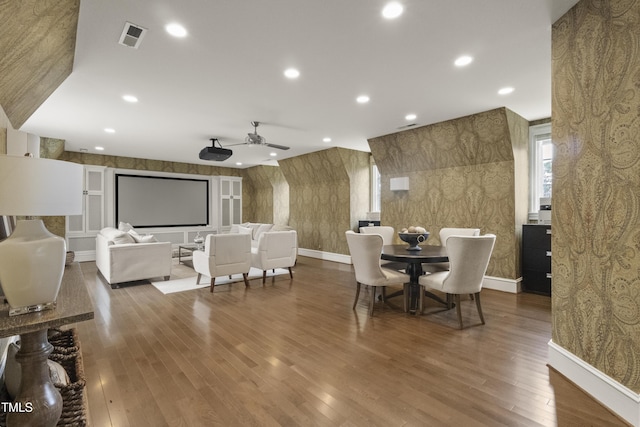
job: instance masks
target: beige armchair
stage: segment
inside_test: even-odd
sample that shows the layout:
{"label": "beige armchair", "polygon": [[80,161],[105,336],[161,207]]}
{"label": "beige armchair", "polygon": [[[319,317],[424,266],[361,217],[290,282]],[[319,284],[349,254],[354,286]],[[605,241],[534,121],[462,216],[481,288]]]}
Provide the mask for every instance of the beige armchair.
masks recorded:
{"label": "beige armchair", "polygon": [[211,278],[210,287],[210,291],[213,292],[216,277],[225,276],[242,273],[245,286],[249,286],[248,279],[248,275],[251,265],[251,236],[248,234],[221,234],[215,235],[211,234],[206,236],[204,251],[197,250],[193,252],[193,261],[194,269],[198,274],[196,283],[199,284],[203,274]]}
{"label": "beige armchair", "polygon": [[293,278],[292,269],[296,262],[297,256],[297,232],[294,230],[286,231],[268,231],[261,234],[257,242],[257,246],[251,249],[251,267],[257,268],[263,271],[263,286],[266,281],[266,273],[268,269],[283,268],[288,268],[291,280]]}
{"label": "beige armchair", "polygon": [[[357,286],[353,309],[356,307],[360,291],[361,283],[371,288],[370,293],[369,316],[373,316],[373,311],[375,300],[376,289],[381,286],[382,290],[383,303],[385,299],[385,287],[389,285],[400,284],[406,287],[405,283],[410,281],[409,275],[393,270],[381,267],[380,259],[383,243],[382,235],[376,234],[356,233],[350,230],[345,233],[355,272],[356,282]],[[409,294],[405,288],[405,311],[407,303],[406,296]]]}
{"label": "beige armchair", "polygon": [[[448,309],[451,309],[451,295],[455,297],[455,302],[460,329],[463,329],[460,300],[460,294],[474,294],[478,312],[481,322],[485,324],[480,301],[480,293],[483,281],[494,245],[496,236],[491,234],[480,236],[464,236],[454,235],[449,237],[447,241],[447,250],[451,270],[438,272],[419,277],[419,284],[424,288],[437,290],[447,294]],[[424,309],[424,291],[420,291],[420,301],[421,313]]]}

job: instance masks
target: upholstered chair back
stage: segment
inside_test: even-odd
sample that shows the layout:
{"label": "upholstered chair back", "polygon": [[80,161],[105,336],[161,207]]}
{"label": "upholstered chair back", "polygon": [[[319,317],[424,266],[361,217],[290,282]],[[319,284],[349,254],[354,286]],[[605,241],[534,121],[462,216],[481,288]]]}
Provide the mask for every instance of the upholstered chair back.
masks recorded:
{"label": "upholstered chair back", "polygon": [[379,283],[385,282],[387,279],[382,270],[380,264],[380,257],[382,252],[383,240],[382,236],[379,234],[356,233],[350,230],[345,233],[354,268],[357,281],[371,286],[375,286]]}
{"label": "upholstered chair back", "polygon": [[395,231],[393,227],[389,226],[368,226],[364,227],[359,228],[360,233],[369,234],[378,234],[382,236],[383,240],[383,245],[389,245],[393,244],[394,234],[395,236]]}
{"label": "upholstered chair back", "polygon": [[219,268],[220,266],[238,264],[250,264],[251,240],[250,234],[210,234],[206,236],[204,252],[207,257],[216,259],[209,262],[212,268]]}
{"label": "upholstered chair back", "polygon": [[479,236],[480,232],[480,228],[442,228],[439,233],[440,241],[442,246],[447,246],[446,242],[448,238],[453,235],[472,236]]}
{"label": "upholstered chair back", "polygon": [[258,240],[257,248],[257,252],[254,252],[253,257],[252,266],[264,270],[275,268],[286,268],[295,265],[297,254],[297,233],[294,229],[289,231],[270,231],[261,234]]}
{"label": "upholstered chair back", "polygon": [[449,259],[450,267],[450,271],[448,275],[443,281],[442,291],[451,294],[474,294],[481,291],[482,284],[488,265],[494,245],[496,236],[491,234],[480,236],[466,236],[452,235],[447,240],[447,252]]}

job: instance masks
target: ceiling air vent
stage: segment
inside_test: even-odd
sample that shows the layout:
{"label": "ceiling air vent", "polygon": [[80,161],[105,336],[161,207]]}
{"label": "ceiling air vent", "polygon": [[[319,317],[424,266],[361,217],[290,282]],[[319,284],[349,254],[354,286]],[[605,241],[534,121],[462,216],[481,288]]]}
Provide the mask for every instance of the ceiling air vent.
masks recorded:
{"label": "ceiling air vent", "polygon": [[122,33],[120,37],[119,44],[133,48],[137,49],[147,31],[147,29],[129,22],[126,22]]}

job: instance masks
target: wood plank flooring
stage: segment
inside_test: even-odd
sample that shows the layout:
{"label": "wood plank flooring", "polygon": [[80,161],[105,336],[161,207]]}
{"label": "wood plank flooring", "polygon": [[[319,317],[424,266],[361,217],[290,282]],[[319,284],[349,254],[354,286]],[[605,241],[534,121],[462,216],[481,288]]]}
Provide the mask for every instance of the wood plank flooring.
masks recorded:
{"label": "wood plank flooring", "polygon": [[[95,308],[95,320],[77,324],[83,351],[91,425],[96,426],[544,426],[622,426],[627,425],[546,365],[547,345],[550,338],[550,298],[531,294],[516,295],[487,290],[481,292],[486,325],[481,326],[473,301],[462,300],[465,330],[458,330],[455,310],[443,311],[429,300],[428,314],[420,317],[403,314],[401,298],[376,305],[373,319],[367,316],[368,295],[363,291],[355,312],[351,308],[356,287],[352,266],[300,257],[291,280],[288,275],[276,276],[263,287],[259,278],[247,290],[243,283],[217,287],[213,295],[207,288],[165,295],[146,282],[113,290],[97,275],[94,262],[81,264]],[[172,279],[195,274],[188,266],[173,266]]]}

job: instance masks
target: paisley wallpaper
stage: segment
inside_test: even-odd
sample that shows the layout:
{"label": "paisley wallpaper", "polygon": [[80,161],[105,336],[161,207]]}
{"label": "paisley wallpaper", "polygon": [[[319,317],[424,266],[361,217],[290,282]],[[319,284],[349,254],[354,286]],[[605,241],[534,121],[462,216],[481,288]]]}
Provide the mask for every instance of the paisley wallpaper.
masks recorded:
{"label": "paisley wallpaper", "polygon": [[[439,230],[444,227],[479,227],[482,234],[489,233],[497,234],[496,243],[487,274],[498,277],[516,279],[520,277],[520,226],[527,221],[528,168],[526,158],[528,139],[528,121],[503,107],[470,116],[405,131],[368,140],[372,154],[381,174],[382,190],[381,223],[399,229],[413,225],[424,226],[431,234],[427,243],[439,244]],[[390,177],[409,176],[410,187],[408,191],[391,191],[389,185]]]}
{"label": "paisley wallpaper", "polygon": [[552,54],[553,96],[552,137],[555,148],[553,194],[552,270],[553,274],[553,341],[635,392],[640,392],[640,38],[640,0],[597,1],[583,0],[552,26]]}
{"label": "paisley wallpaper", "polygon": [[272,223],[282,225],[288,225],[289,221],[289,186],[280,168],[276,166],[256,166],[245,170],[244,174],[243,185],[248,185],[247,192],[250,196],[243,198],[243,216],[249,221],[253,222]]}
{"label": "paisley wallpaper", "polygon": [[354,229],[357,225],[357,218],[363,218],[369,207],[369,153],[339,148],[332,148],[321,151],[279,161],[280,168],[290,187],[290,214],[289,225],[298,231],[299,244],[301,248],[344,254],[349,254],[344,233],[349,229]]}
{"label": "paisley wallpaper", "polygon": [[37,0],[24,0],[22,1],[0,1],[0,20],[3,24],[0,34],[0,45],[3,51],[0,78],[0,102],[14,129],[19,129],[33,113],[72,72],[74,59],[76,34],[80,4],[80,0],[41,1]]}

